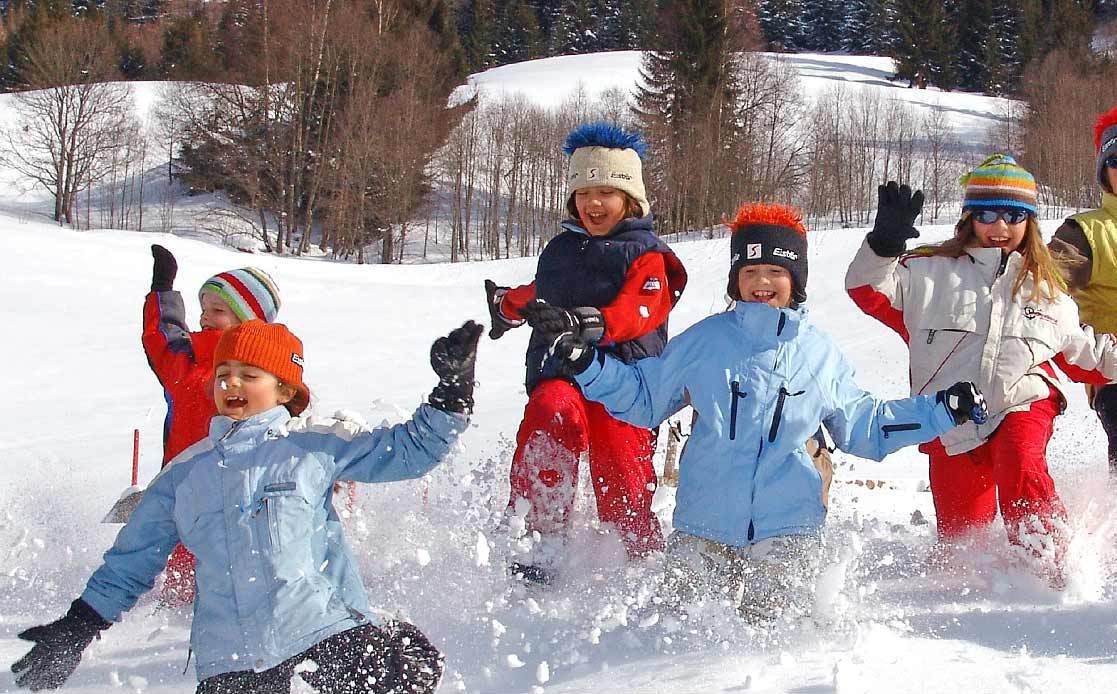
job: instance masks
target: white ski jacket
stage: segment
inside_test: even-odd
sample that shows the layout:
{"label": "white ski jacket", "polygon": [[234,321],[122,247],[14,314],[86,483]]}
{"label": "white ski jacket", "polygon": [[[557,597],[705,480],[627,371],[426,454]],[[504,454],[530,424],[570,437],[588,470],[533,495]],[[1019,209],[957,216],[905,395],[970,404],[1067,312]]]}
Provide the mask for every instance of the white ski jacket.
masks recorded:
{"label": "white ski jacket", "polygon": [[863,243],[847,272],[845,284],[850,296],[863,311],[898,332],[909,345],[911,393],[933,393],[961,380],[974,381],[987,400],[990,416],[985,424],[968,423],[943,434],[939,439],[952,456],[975,448],[986,441],[1009,412],[1025,410],[1033,402],[1049,397],[1052,388],[1063,395],[1052,362],[1075,381],[1102,384],[1117,380],[1117,346],[1110,335],[1095,335],[1090,327],[1080,325],[1077,307],[1070,297],[1062,293],[1056,301],[1028,301],[1033,285],[1029,278],[1014,297],[1012,289],[1024,258],[1016,251],[1004,257],[999,248],[972,248],[957,259],[916,253],[899,258],[878,257],[867,243]]}

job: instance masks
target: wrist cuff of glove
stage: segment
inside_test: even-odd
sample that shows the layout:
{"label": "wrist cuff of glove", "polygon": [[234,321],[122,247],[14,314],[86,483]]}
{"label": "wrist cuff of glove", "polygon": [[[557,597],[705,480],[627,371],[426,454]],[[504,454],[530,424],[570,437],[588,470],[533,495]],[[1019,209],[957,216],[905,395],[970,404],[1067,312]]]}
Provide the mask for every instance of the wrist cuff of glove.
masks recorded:
{"label": "wrist cuff of glove", "polygon": [[594,307],[578,307],[570,311],[578,322],[579,338],[590,345],[597,344],[603,337],[606,329],[604,317],[600,310]]}
{"label": "wrist cuff of glove", "polygon": [[468,390],[461,386],[439,383],[432,391],[428,399],[430,405],[445,412],[450,412],[467,415],[472,414],[474,403],[471,386]]}
{"label": "wrist cuff of glove", "polygon": [[106,620],[87,603],[79,597],[72,602],[68,611],[66,617],[78,620],[83,624],[87,625],[93,630],[98,632],[107,629],[112,626],[112,623]]}

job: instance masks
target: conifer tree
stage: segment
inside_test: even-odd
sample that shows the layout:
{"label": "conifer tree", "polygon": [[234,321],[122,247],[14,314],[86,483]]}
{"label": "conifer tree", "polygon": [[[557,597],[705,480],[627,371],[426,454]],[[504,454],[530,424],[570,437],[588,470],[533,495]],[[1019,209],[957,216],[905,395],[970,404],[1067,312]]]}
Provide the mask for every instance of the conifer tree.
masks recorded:
{"label": "conifer tree", "polygon": [[794,52],[802,49],[804,29],[803,20],[804,0],[760,0],[757,11],[757,16],[764,38],[769,44],[772,50]]}

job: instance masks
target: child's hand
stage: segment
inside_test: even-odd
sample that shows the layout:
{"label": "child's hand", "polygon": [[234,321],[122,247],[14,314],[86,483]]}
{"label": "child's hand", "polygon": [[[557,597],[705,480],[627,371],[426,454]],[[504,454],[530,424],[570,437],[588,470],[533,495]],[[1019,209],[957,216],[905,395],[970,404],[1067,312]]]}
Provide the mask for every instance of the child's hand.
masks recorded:
{"label": "child's hand", "polygon": [[913,194],[909,185],[899,185],[894,181],[889,181],[887,185],[878,186],[878,206],[873,229],[865,238],[873,252],[882,257],[898,257],[906,252],[906,243],[908,239],[917,238],[920,234],[912,225],[921,212],[924,199],[923,191],[917,191]]}
{"label": "child's hand", "polygon": [[154,260],[153,265],[151,291],[156,292],[171,291],[177,272],[177,261],[171,252],[161,245],[153,244],[151,248],[152,254]]}
{"label": "child's hand", "polygon": [[438,338],[431,346],[431,366],[440,379],[429,398],[431,405],[444,411],[460,413],[471,413],[474,403],[473,396],[475,373],[475,363],[479,338],[483,330],[483,326],[471,320],[451,332],[447,336]]}
{"label": "child's hand", "polygon": [[489,331],[489,337],[494,340],[498,339],[507,331],[523,324],[523,320],[513,321],[505,317],[501,310],[501,305],[509,288],[497,286],[492,280],[485,279],[485,287],[488,308],[491,320],[491,327]]}
{"label": "child's hand", "polygon": [[551,342],[564,334],[570,334],[586,344],[596,344],[603,337],[605,330],[604,318],[600,311],[593,307],[580,307],[568,310],[554,306],[538,300],[531,301],[520,312],[534,330],[538,331],[546,341]]}
{"label": "child's hand", "polygon": [[30,652],[10,667],[18,687],[28,687],[33,691],[56,688],[62,685],[75,670],[85,649],[100,632],[111,625],[83,601],[79,599],[74,601],[65,616],[51,623],[30,628],[20,633],[17,638],[35,643]]}
{"label": "child's hand", "polygon": [[988,410],[984,397],[972,382],[959,382],[937,393],[937,401],[943,403],[953,418],[957,426],[972,420],[977,424],[982,424],[986,422],[988,417]]}

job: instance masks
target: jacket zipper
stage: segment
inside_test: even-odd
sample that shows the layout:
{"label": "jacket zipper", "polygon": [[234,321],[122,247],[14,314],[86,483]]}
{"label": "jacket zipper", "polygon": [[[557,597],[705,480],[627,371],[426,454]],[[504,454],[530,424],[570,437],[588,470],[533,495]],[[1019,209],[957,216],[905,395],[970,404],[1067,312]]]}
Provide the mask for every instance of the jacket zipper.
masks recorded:
{"label": "jacket zipper", "polygon": [[921,428],[921,424],[917,423],[909,423],[907,424],[891,424],[882,426],[882,430],[885,438],[889,438],[890,433],[894,432],[909,431],[917,430]]}
{"label": "jacket zipper", "polygon": [[929,345],[933,343],[937,330],[933,329],[928,331],[928,336],[926,342]]}
{"label": "jacket zipper", "polygon": [[782,418],[782,415],[785,402],[787,396],[797,396],[802,394],[806,391],[800,391],[792,393],[782,386],[779,388],[779,395],[776,406],[773,420],[768,439],[770,443],[775,441]]}
{"label": "jacket zipper", "polygon": [[731,418],[729,440],[735,440],[735,432],[738,408],[738,400],[747,397],[747,394],[739,391],[739,381],[734,381],[731,385],[732,398],[731,409]]}

